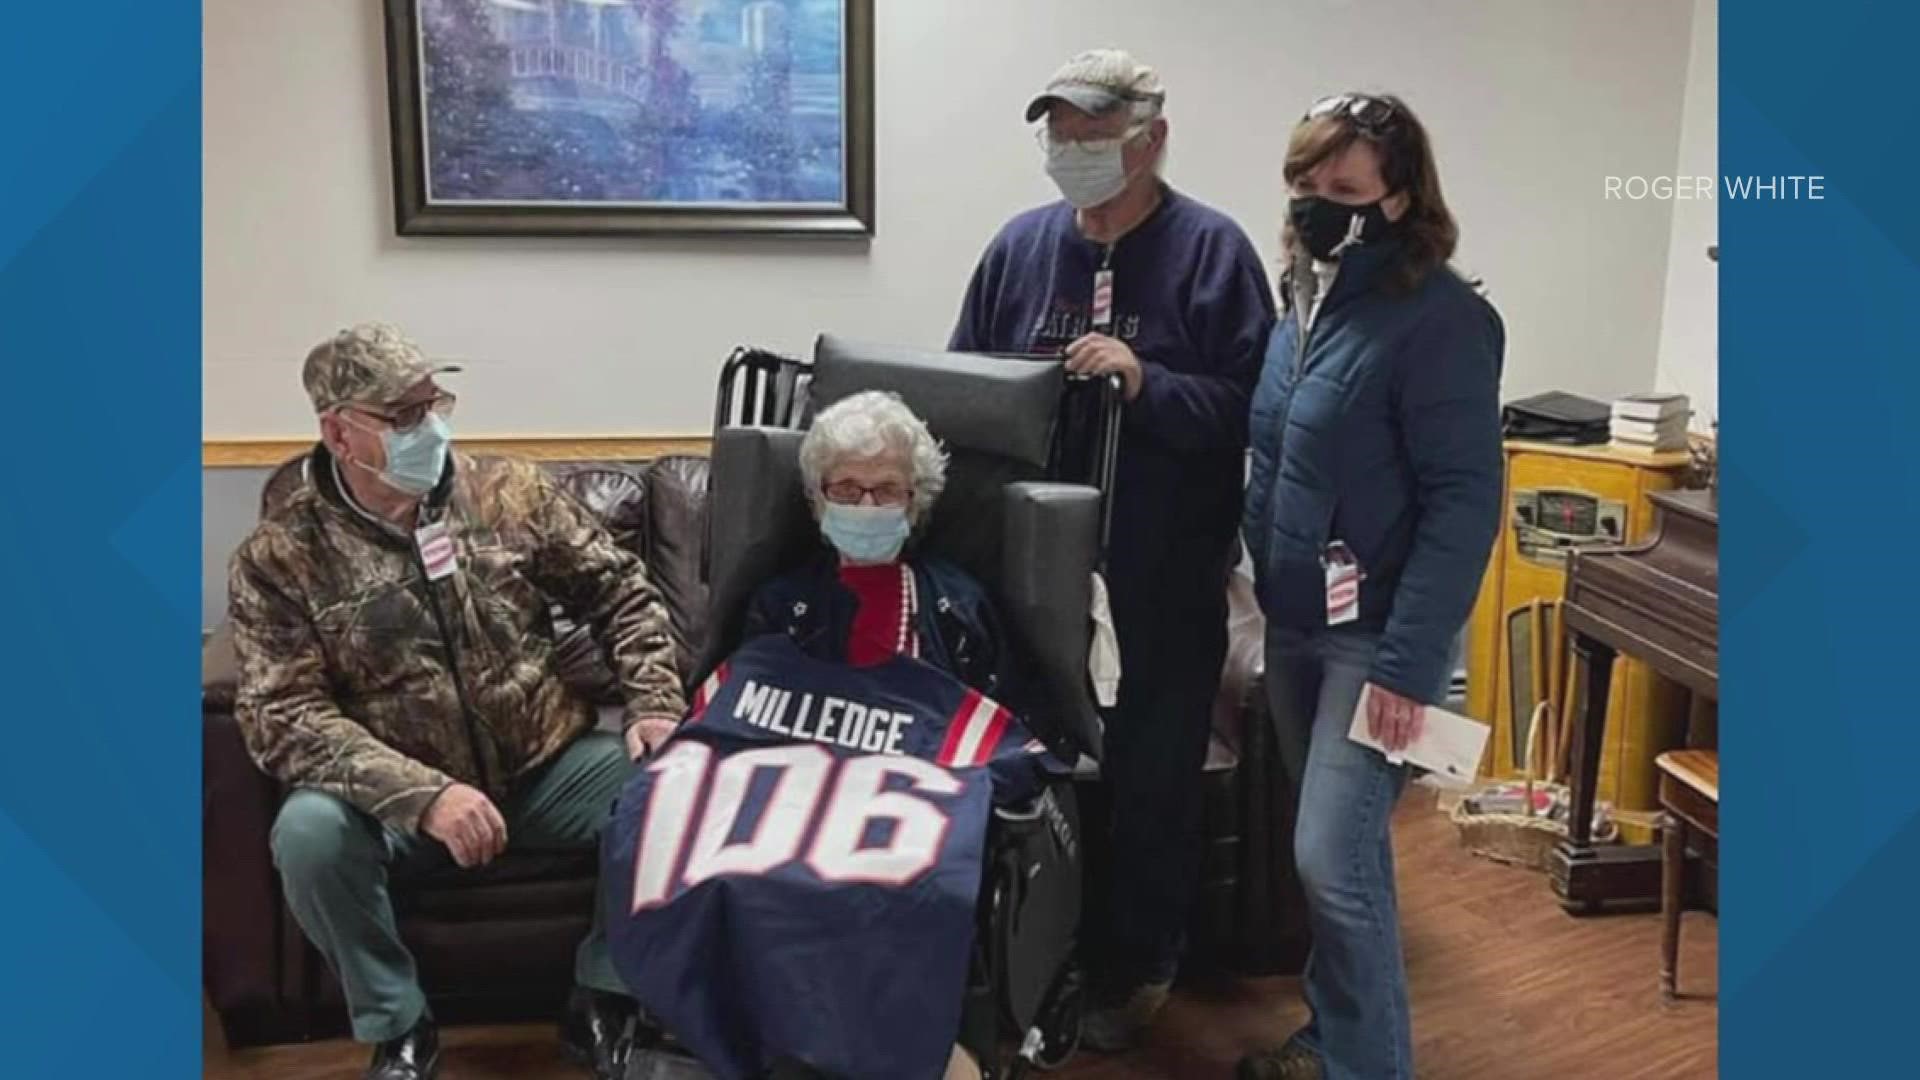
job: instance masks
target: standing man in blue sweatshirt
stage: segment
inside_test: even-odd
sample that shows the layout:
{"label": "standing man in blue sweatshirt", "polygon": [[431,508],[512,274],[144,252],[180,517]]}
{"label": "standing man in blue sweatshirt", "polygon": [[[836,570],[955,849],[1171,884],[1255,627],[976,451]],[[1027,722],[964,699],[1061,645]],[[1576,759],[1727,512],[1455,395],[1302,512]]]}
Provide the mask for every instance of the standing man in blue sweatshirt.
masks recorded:
{"label": "standing man in blue sweatshirt", "polygon": [[1083,1036],[1095,1050],[1130,1046],[1165,1001],[1176,968],[1198,863],[1201,775],[1226,639],[1225,589],[1240,507],[1249,400],[1275,313],[1269,282],[1246,234],[1226,216],[1172,189],[1159,176],[1168,136],[1164,88],[1154,71],[1119,49],[1084,52],[1065,63],[1028,107],[1046,169],[1065,199],[1017,215],[995,237],[974,271],[949,347],[958,350],[1061,357],[1068,372],[1121,377],[1127,403],[1117,473],[1108,576],[1123,669],[1118,704],[1107,713],[1102,769],[1112,795],[1114,871],[1105,895],[1093,898],[1089,946],[1095,999]]}

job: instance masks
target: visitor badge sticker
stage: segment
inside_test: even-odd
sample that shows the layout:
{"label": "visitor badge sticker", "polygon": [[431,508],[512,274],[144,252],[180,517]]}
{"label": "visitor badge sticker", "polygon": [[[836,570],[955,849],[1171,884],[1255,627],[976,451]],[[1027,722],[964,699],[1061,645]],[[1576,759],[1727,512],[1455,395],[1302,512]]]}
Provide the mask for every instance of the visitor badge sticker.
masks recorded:
{"label": "visitor badge sticker", "polygon": [[428,581],[436,581],[453,574],[457,564],[455,544],[443,522],[437,522],[416,530],[415,537],[420,559]]}
{"label": "visitor badge sticker", "polygon": [[1114,272],[1109,269],[1102,269],[1095,272],[1092,300],[1092,306],[1090,322],[1092,329],[1101,332],[1109,332],[1113,324],[1113,288]]}
{"label": "visitor badge sticker", "polygon": [[1322,559],[1325,574],[1327,617],[1327,625],[1336,626],[1355,621],[1359,613],[1360,584],[1363,575],[1355,557],[1345,543],[1337,540],[1328,544]]}

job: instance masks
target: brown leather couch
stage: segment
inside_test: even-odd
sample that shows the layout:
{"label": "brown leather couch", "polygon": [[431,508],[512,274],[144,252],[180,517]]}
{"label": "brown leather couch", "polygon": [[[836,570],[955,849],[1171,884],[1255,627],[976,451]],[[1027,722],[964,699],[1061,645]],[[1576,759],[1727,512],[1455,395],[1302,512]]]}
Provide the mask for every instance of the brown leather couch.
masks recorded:
{"label": "brown leather couch", "polygon": [[[234,673],[231,637],[223,625],[203,646],[203,957],[205,990],[233,1045],[289,1041],[344,1032],[345,1016],[337,983],[286,910],[268,847],[269,830],[284,792],[250,762],[231,713]],[[1190,968],[1252,974],[1299,970],[1306,937],[1290,854],[1291,799],[1280,773],[1258,686],[1262,625],[1246,581],[1236,576],[1229,584],[1232,630],[1229,658],[1213,718],[1216,738],[1210,754],[1203,877],[1189,944]],[[594,858],[584,853],[575,857],[508,855],[480,872],[455,872],[395,894],[403,935],[412,946],[436,1014],[446,1022],[557,1017],[571,980],[572,951],[588,927],[594,884]],[[683,678],[687,677],[704,635],[707,595],[701,579],[707,459],[683,456],[644,462],[585,462],[552,465],[562,484],[598,513],[622,544],[642,557],[669,610]],[[617,713],[618,695],[584,630],[570,642],[565,661],[569,680]],[[262,493],[263,510],[302,481],[300,458],[276,470]]]}

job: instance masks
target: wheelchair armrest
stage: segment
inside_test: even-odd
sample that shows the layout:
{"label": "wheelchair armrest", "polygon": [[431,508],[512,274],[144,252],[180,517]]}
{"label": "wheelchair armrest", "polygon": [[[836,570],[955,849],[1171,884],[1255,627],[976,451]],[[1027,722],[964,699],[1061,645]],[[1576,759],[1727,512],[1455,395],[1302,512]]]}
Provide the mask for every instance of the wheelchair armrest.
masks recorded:
{"label": "wheelchair armrest", "polygon": [[1082,485],[1025,481],[1005,487],[1002,588],[1005,616],[1026,651],[1045,715],[1030,718],[1043,740],[1063,741],[1097,759],[1101,752],[1101,723],[1088,686],[1087,661],[1090,642],[1091,576],[1097,563],[1102,495],[1097,489]]}

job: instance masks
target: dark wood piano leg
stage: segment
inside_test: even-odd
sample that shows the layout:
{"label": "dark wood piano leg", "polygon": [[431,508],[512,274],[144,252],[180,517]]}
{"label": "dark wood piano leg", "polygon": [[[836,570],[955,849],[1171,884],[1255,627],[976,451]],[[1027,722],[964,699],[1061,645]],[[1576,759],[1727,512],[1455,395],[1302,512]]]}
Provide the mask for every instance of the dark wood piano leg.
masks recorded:
{"label": "dark wood piano leg", "polygon": [[1581,683],[1584,689],[1580,706],[1574,717],[1575,730],[1572,745],[1571,807],[1568,844],[1577,849],[1590,848],[1600,758],[1602,753],[1614,663],[1617,654],[1611,647],[1576,633],[1573,637],[1573,649],[1582,673]]}
{"label": "dark wood piano leg", "polygon": [[1592,841],[1594,812],[1616,649],[1576,631],[1570,636],[1583,689],[1578,708],[1573,711],[1571,802],[1568,836],[1557,849],[1548,867],[1551,884],[1565,909],[1576,915],[1597,914],[1612,904],[1615,910],[1650,910],[1658,904],[1660,893],[1660,862],[1658,846],[1628,847],[1617,844],[1595,845]]}

